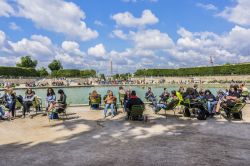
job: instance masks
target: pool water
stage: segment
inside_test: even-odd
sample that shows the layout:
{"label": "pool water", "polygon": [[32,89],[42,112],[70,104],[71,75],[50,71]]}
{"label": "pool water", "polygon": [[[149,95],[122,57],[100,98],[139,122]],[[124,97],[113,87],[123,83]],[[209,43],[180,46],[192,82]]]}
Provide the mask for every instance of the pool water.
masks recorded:
{"label": "pool water", "polygon": [[[88,104],[88,99],[89,93],[90,93],[94,90],[96,90],[102,97],[106,94],[107,90],[112,90],[115,96],[118,98],[118,92],[119,86],[105,86],[101,87],[68,87],[62,88],[67,96],[67,103],[74,104]],[[147,90],[148,86],[124,86],[125,91],[126,89],[135,90],[137,94],[138,97],[145,101],[145,94]],[[180,87],[172,85],[174,86],[153,86],[151,87],[154,94],[154,95],[158,96],[163,92],[163,88],[166,87],[169,93],[173,90],[178,90],[178,88]],[[46,96],[47,90],[48,89],[35,89],[36,95],[37,95],[42,98],[44,104]],[[215,96],[217,91],[222,88],[208,88]],[[25,89],[21,89],[23,90],[16,90],[17,95],[24,95],[25,93]],[[55,94],[56,92],[57,97],[59,96],[57,92],[59,88],[54,88]]]}

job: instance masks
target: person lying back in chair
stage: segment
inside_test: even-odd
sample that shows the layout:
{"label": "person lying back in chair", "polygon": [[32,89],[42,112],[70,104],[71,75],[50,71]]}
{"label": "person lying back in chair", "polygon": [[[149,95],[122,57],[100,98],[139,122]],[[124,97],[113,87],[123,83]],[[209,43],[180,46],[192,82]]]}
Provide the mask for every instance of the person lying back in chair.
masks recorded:
{"label": "person lying back in chair", "polygon": [[134,90],[133,92],[132,90],[131,95],[126,105],[127,112],[127,116],[129,119],[131,111],[133,105],[143,105],[144,107],[144,104],[141,99],[136,96],[136,92]]}
{"label": "person lying back in chair", "polygon": [[176,91],[173,90],[171,93],[171,98],[172,98],[170,102],[168,104],[167,102],[163,103],[158,103],[158,104],[154,106],[154,110],[156,114],[158,112],[162,109],[171,109],[173,108],[178,104],[179,100],[179,99],[176,94]]}

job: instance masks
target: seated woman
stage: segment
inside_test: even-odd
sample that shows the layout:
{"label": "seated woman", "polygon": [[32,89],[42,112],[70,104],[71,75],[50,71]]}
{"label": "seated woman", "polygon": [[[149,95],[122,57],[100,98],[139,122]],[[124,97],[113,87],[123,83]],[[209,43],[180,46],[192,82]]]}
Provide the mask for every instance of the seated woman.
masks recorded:
{"label": "seated woman", "polygon": [[90,106],[93,110],[94,109],[99,109],[101,102],[101,97],[97,92],[96,90],[93,90],[89,97],[90,102],[89,100]]}
{"label": "seated woman", "polygon": [[67,97],[62,89],[60,89],[59,88],[58,93],[60,96],[58,102],[58,107],[56,111],[59,113],[62,113],[65,109],[67,106],[67,102],[66,101]]}
{"label": "seated woman", "polygon": [[106,118],[106,116],[109,106],[111,109],[112,117],[116,116],[115,115],[114,107],[115,105],[115,101],[116,99],[114,95],[113,97],[113,92],[111,91],[109,91],[109,93],[105,99],[104,98],[105,105],[106,103],[104,111],[104,118]]}
{"label": "seated woman", "polygon": [[3,103],[3,99],[4,95],[3,92],[2,94],[0,90],[0,121],[1,119],[4,120],[5,118],[5,112],[4,112],[2,107],[1,106]]}
{"label": "seated woman", "polygon": [[52,103],[52,102],[56,102],[56,96],[54,90],[52,88],[48,88],[47,90],[46,105],[46,110],[48,110],[48,109]]}
{"label": "seated woman", "polygon": [[172,98],[170,102],[168,104],[165,102],[166,103],[161,103],[155,104],[157,105],[153,108],[156,114],[158,112],[162,109],[168,109],[169,107],[169,109],[173,107],[174,107],[175,103],[177,106],[178,102],[177,104],[176,101],[180,101],[179,100],[176,94],[176,91],[172,91],[171,94],[171,98]]}
{"label": "seated woman", "polygon": [[210,115],[214,114],[216,112],[213,112],[214,108],[214,107],[217,103],[217,101],[215,97],[211,92],[210,90],[206,90],[205,92],[204,99],[206,102],[208,111]]}
{"label": "seated woman", "polygon": [[32,106],[35,96],[31,88],[29,88],[26,90],[25,97],[23,99],[23,114],[22,118],[25,118],[26,114],[27,111],[29,113],[30,111],[30,107]]}
{"label": "seated woman", "polygon": [[9,117],[11,117],[11,119],[14,119],[15,115],[16,98],[16,95],[12,88],[11,88],[7,86],[5,89],[4,100],[6,104],[5,107],[9,109]]}

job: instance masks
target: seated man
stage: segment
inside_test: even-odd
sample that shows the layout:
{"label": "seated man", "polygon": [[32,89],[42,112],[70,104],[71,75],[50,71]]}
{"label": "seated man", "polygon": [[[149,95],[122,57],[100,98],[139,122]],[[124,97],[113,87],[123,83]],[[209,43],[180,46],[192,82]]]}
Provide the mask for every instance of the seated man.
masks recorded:
{"label": "seated man", "polygon": [[156,105],[157,103],[156,98],[153,93],[150,86],[149,88],[148,86],[148,90],[145,95],[146,100],[150,101],[150,103],[151,101],[153,105]]}
{"label": "seated man", "polygon": [[163,102],[164,103],[169,99],[170,95],[165,87],[164,90],[162,94],[160,96],[161,99],[160,99],[159,103]]}
{"label": "seated man", "polygon": [[131,112],[132,106],[135,105],[144,105],[144,104],[141,99],[136,96],[136,92],[134,91],[132,91],[129,99],[126,105],[127,111],[127,118],[129,119]]}
{"label": "seated man", "polygon": [[167,103],[169,104],[165,103],[158,103],[154,108],[155,113],[159,112],[161,109],[172,109],[175,105],[179,104],[175,102],[179,101],[179,99],[176,94],[176,91],[172,91],[171,94],[171,98],[172,98],[171,102]]}
{"label": "seated man", "polygon": [[61,88],[60,90],[59,88],[58,93],[60,96],[58,102],[58,106],[57,111],[58,113],[62,113],[65,109],[67,106],[67,102],[66,101],[67,97],[63,90]]}

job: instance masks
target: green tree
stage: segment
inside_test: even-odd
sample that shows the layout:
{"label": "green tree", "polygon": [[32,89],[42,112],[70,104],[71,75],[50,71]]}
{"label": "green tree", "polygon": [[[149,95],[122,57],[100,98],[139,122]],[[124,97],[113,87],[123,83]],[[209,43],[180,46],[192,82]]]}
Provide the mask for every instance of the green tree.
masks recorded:
{"label": "green tree", "polygon": [[25,57],[21,57],[21,62],[16,64],[17,67],[32,68],[36,68],[37,64],[37,60],[32,60],[30,56],[23,56]]}
{"label": "green tree", "polygon": [[104,74],[100,74],[100,78],[103,80],[107,80],[106,79]]}
{"label": "green tree", "polygon": [[63,67],[60,61],[58,60],[53,60],[48,66],[49,69],[53,72],[53,71],[57,71],[63,69]]}
{"label": "green tree", "polygon": [[38,70],[37,70],[41,78],[42,77],[47,77],[49,74],[46,68],[43,67],[41,68]]}

